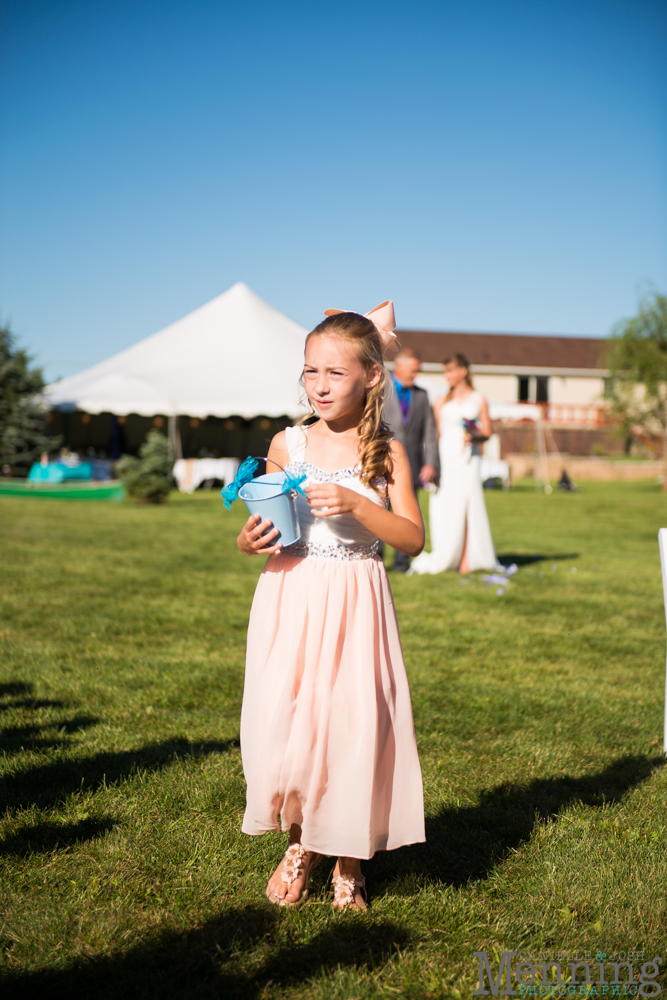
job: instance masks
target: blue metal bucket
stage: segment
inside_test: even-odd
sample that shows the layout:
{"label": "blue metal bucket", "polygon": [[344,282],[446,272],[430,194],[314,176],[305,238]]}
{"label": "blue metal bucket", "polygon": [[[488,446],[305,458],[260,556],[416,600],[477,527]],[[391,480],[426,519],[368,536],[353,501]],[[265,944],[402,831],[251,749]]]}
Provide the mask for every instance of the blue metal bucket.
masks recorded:
{"label": "blue metal bucket", "polygon": [[262,520],[270,520],[273,526],[278,529],[279,535],[270,541],[270,545],[280,544],[284,546],[290,545],[297,541],[301,536],[296,503],[296,495],[294,491],[284,495],[281,490],[286,474],[281,472],[262,475],[252,480],[241,487],[238,495],[244,502],[251,515],[259,513]]}

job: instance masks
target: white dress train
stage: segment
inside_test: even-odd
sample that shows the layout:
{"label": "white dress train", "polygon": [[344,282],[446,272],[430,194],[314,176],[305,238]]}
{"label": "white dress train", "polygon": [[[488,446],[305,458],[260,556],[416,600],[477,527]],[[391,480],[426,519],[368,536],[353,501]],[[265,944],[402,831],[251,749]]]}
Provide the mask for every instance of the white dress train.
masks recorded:
{"label": "white dress train", "polygon": [[467,530],[468,542],[468,561],[470,570],[494,569],[499,567],[491,535],[481,481],[479,447],[465,442],[464,419],[474,421],[479,420],[482,398],[479,392],[474,391],[462,401],[453,399],[443,405],[440,411],[440,431],[439,448],[441,467],[441,480],[438,490],[430,494],[429,513],[432,551],[420,554],[411,564],[409,574],[438,573],[449,569],[456,570],[460,566]]}

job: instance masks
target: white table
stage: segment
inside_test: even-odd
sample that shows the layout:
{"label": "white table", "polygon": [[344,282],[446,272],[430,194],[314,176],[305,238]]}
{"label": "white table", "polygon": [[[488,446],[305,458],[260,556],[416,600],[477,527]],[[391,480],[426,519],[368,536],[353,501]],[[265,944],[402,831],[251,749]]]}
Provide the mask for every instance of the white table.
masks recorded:
{"label": "white table", "polygon": [[221,480],[225,486],[233,480],[240,463],[236,458],[207,458],[203,459],[181,459],[176,462],[173,468],[173,474],[177,481],[179,490],[183,492],[192,493],[202,483],[212,480]]}
{"label": "white table", "polygon": [[483,483],[488,479],[493,478],[500,478],[505,483],[509,485],[510,477],[510,470],[508,461],[497,459],[496,460],[483,457],[480,460],[480,476]]}

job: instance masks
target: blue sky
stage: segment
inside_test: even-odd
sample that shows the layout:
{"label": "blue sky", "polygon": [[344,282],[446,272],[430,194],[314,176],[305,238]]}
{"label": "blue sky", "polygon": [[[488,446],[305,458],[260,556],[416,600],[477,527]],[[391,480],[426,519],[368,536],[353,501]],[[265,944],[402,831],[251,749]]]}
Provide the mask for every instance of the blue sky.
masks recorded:
{"label": "blue sky", "polygon": [[297,2],[182,0],[0,0],[0,312],[52,378],[75,372],[160,329],[243,279],[266,300],[309,328],[329,305],[364,310],[393,297],[400,327],[606,335],[616,320],[635,311],[638,290],[646,280],[667,291],[667,4],[662,0],[448,0]]}

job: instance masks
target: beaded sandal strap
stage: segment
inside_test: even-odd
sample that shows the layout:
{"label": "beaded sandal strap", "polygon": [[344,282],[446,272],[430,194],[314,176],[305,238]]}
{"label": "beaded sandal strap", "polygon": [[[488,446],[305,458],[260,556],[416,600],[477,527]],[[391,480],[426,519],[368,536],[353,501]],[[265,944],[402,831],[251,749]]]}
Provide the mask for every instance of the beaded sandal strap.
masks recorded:
{"label": "beaded sandal strap", "polygon": [[365,899],[365,879],[358,880],[347,876],[339,876],[332,879],[334,890],[334,905],[341,908],[346,908],[354,904],[355,898],[355,890],[360,887]]}
{"label": "beaded sandal strap", "polygon": [[290,845],[285,853],[283,864],[283,879],[286,883],[291,885],[298,877],[304,866],[305,849],[298,842]]}

